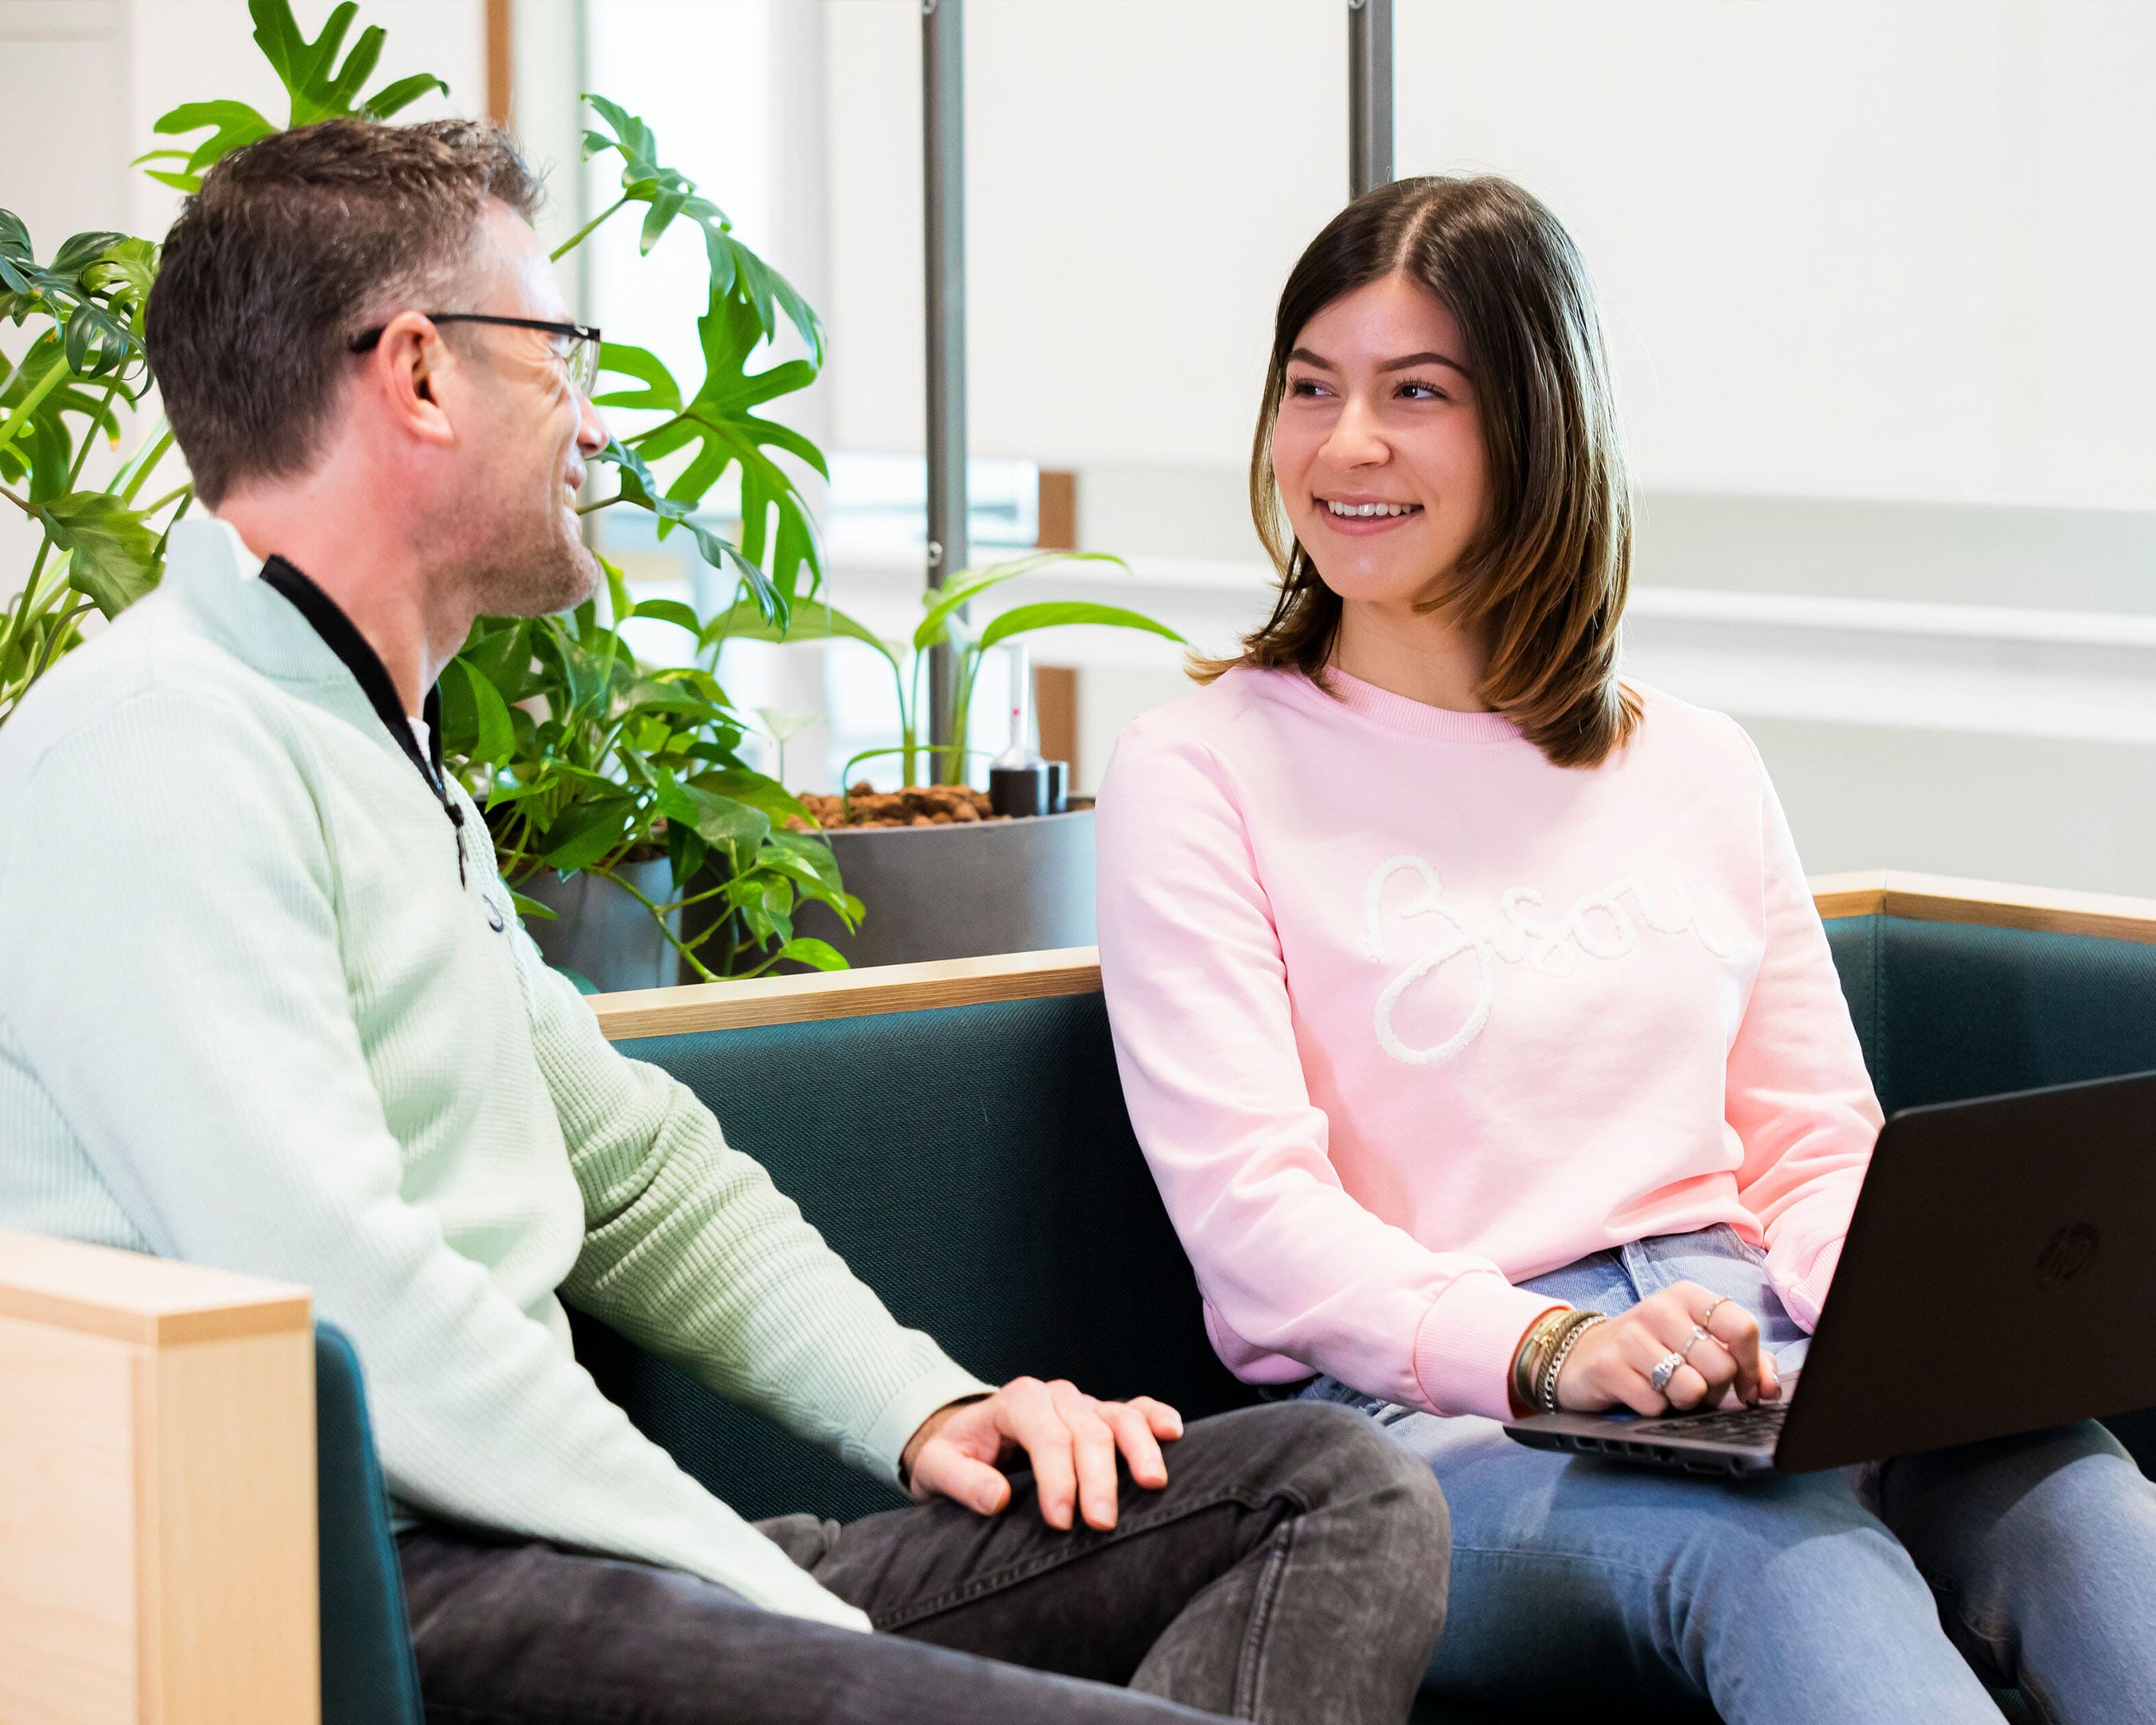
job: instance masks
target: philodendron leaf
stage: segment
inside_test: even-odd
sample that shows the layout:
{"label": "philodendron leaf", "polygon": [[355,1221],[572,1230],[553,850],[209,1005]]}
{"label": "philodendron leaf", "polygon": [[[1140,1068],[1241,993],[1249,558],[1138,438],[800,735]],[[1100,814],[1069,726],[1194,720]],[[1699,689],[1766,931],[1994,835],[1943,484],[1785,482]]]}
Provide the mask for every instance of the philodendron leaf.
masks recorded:
{"label": "philodendron leaf", "polygon": [[1082,602],[1050,602],[1016,607],[993,618],[981,632],[978,644],[984,650],[1018,634],[1046,628],[1084,624],[1122,628],[1150,632],[1180,644],[1185,639],[1166,624],[1124,608]]}
{"label": "philodendron leaf", "polygon": [[779,948],[775,956],[776,959],[798,961],[820,971],[832,971],[850,968],[849,961],[825,942],[813,937],[798,937],[787,940]]}
{"label": "philodendron leaf", "polygon": [[436,90],[447,96],[449,88],[443,80],[431,74],[414,74],[386,85],[367,100],[360,110],[370,120],[385,121],[425,94]]}
{"label": "philodendron leaf", "polygon": [[131,509],[110,493],[77,491],[49,500],[38,510],[57,545],[69,552],[69,578],[73,588],[93,601],[108,619],[115,617],[155,588],[160,574],[161,536],[139,511]]}
{"label": "philodendron leaf", "polygon": [[603,97],[588,94],[585,98],[613,132],[612,136],[588,129],[583,134],[585,159],[616,151],[624,158],[621,182],[624,200],[644,202],[649,207],[639,235],[639,249],[646,254],[675,220],[686,218],[697,228],[705,242],[712,294],[738,298],[754,312],[763,340],[774,336],[778,313],[783,311],[798,331],[814,364],[820,367],[824,350],[824,332],[816,315],[791,284],[732,234],[725,212],[697,193],[696,182],[658,162],[655,138],[648,124]]}
{"label": "philodendron leaf", "polygon": [[459,656],[452,661],[463,675],[471,698],[475,729],[474,758],[495,766],[510,758],[516,748],[516,734],[509,708],[491,679]]}
{"label": "philodendron leaf", "polygon": [[1106,562],[1128,571],[1128,566],[1122,558],[1109,553],[1048,550],[979,568],[952,572],[942,588],[929,589],[921,598],[928,610],[914,634],[914,646],[923,651],[944,641],[951,619],[970,598],[988,588],[1042,567],[1062,562]]}
{"label": "philodendron leaf", "polygon": [[706,648],[730,639],[773,643],[801,642],[840,638],[858,640],[873,648],[896,668],[898,661],[891,644],[876,635],[870,628],[820,600],[798,604],[783,624],[770,622],[753,602],[744,600],[712,618],[704,627],[702,642]]}
{"label": "philodendron leaf", "polygon": [[614,439],[592,459],[614,465],[619,474],[620,501],[647,509],[660,518],[659,535],[663,538],[678,525],[690,532],[706,562],[714,567],[733,572],[747,585],[763,617],[783,625],[788,612],[787,603],[762,568],[739,549],[694,518],[694,501],[660,493],[655,476],[638,451]]}
{"label": "philodendron leaf", "polygon": [[151,130],[160,136],[179,136],[208,126],[213,135],[188,151],[153,151],[135,159],[134,166],[159,160],[178,160],[182,165],[176,171],[151,170],[151,177],[190,193],[200,189],[202,171],[224,156],[277,130],[267,118],[249,105],[234,100],[182,104],[160,116]]}
{"label": "philodendron leaf", "polygon": [[635,438],[635,450],[648,463],[689,447],[695,454],[665,494],[668,501],[692,509],[731,467],[740,466],[742,525],[738,557],[768,577],[781,617],[801,595],[804,571],[809,594],[821,583],[821,547],[804,498],[767,449],[781,449],[826,477],[829,470],[816,445],[792,429],[759,417],[751,409],[814,381],[817,367],[804,359],[784,362],[751,375],[745,363],[762,340],[754,307],[715,292],[698,328],[707,373],[697,393],[675,418]]}
{"label": "philodendron leaf", "polygon": [[679,411],[683,404],[679,386],[660,358],[645,348],[625,343],[606,342],[602,345],[600,370],[635,378],[645,386],[640,390],[613,390],[593,397],[593,406]]}
{"label": "philodendron leaf", "polygon": [[681,821],[713,847],[747,846],[752,848],[761,844],[770,832],[772,824],[766,814],[742,802],[669,778],[661,778],[655,794],[659,810],[670,821]]}

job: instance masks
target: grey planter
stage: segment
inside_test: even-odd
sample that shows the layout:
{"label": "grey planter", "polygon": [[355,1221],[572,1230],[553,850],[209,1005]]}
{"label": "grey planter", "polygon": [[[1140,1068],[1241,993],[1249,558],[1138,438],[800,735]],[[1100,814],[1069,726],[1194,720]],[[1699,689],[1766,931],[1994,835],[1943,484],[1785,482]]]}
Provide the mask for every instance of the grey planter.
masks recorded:
{"label": "grey planter", "polygon": [[[560,880],[552,870],[544,870],[518,887],[522,893],[556,911],[556,919],[527,918],[525,925],[550,966],[583,976],[602,993],[670,986],[680,980],[678,957],[644,907],[610,880],[580,873]],[[663,904],[674,895],[670,865],[664,856],[619,870],[646,896]],[[674,915],[677,934],[680,912]]]}
{"label": "grey planter", "polygon": [[857,968],[1090,945],[1096,942],[1094,816],[1088,809],[1050,816],[932,826],[835,829],[829,836],[846,887],[866,908],[860,930],[850,937],[822,905],[806,905],[796,919],[796,933],[828,940]]}

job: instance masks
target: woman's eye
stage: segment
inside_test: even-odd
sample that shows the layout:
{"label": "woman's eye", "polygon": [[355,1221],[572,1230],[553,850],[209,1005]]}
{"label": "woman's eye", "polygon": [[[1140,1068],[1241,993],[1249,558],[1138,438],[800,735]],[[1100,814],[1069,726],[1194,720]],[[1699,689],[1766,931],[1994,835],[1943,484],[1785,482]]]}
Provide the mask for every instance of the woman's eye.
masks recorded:
{"label": "woman's eye", "polygon": [[1287,384],[1287,393],[1290,396],[1307,398],[1315,396],[1321,393],[1323,386],[1317,380],[1307,378],[1291,378]]}
{"label": "woman's eye", "polygon": [[1440,387],[1425,382],[1410,380],[1399,385],[1401,395],[1414,400],[1440,400],[1447,398]]}

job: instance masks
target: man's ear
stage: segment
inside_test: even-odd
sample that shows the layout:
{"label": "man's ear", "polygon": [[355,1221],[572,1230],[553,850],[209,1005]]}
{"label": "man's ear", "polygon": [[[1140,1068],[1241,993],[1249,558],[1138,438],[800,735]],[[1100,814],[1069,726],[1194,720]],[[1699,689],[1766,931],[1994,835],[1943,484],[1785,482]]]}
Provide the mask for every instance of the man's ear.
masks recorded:
{"label": "man's ear", "polygon": [[454,443],[454,429],[444,403],[441,387],[455,367],[455,359],[434,325],[421,313],[406,311],[390,320],[377,345],[364,356],[363,390],[386,414],[392,429],[418,442],[440,446]]}

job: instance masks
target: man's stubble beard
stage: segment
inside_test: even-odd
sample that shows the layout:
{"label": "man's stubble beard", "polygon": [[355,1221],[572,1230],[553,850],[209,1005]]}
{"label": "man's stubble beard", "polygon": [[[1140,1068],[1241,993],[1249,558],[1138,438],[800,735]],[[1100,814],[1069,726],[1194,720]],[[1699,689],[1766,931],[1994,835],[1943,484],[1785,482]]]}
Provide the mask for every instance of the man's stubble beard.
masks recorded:
{"label": "man's stubble beard", "polygon": [[544,616],[571,608],[595,593],[601,579],[598,567],[589,549],[557,517],[544,531],[489,541],[476,563],[468,567],[464,581],[476,614],[517,617]]}

